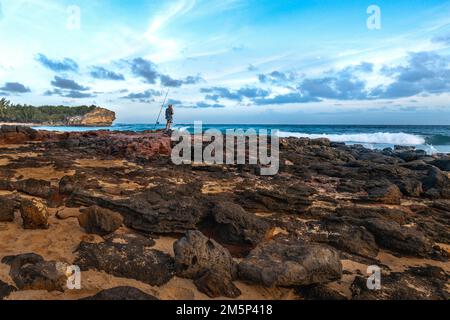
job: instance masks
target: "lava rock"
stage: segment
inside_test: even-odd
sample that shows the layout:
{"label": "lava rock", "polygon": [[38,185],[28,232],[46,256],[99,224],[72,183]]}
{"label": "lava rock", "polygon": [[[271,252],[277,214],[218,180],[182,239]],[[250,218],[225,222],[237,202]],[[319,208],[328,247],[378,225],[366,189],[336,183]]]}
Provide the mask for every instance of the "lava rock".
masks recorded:
{"label": "lava rock", "polygon": [[14,187],[17,191],[22,192],[29,195],[34,196],[41,198],[48,198],[51,193],[51,184],[49,181],[34,179],[28,179],[24,180],[21,180],[14,182]]}
{"label": "lava rock", "polygon": [[84,298],[79,300],[87,300],[108,301],[125,301],[132,300],[130,301],[156,300],[160,300],[155,297],[144,292],[136,288],[127,286],[120,286],[122,287],[117,287],[109,289],[103,290],[93,296]]}
{"label": "lava rock", "polygon": [[68,270],[69,265],[65,263],[52,261],[46,261],[39,255],[31,253],[14,256],[7,256],[2,259],[2,263],[10,265],[10,276],[16,285],[21,290],[36,290],[59,291],[63,292],[67,286],[67,282],[69,277]]}
{"label": "lava rock", "polygon": [[259,246],[252,251],[249,256],[240,262],[239,267],[239,277],[244,280],[269,287],[276,286],[301,286],[315,284],[325,283],[340,279],[342,274],[342,266],[338,252],[330,247],[322,244],[304,243],[294,240],[273,240]]}
{"label": "lava rock", "polygon": [[376,218],[370,218],[363,221],[362,223],[375,237],[376,241],[380,246],[390,250],[414,256],[425,257],[429,256],[432,249],[432,244],[428,238],[426,238],[424,234],[417,229],[404,227],[394,221]]}
{"label": "lava rock", "polygon": [[104,236],[113,232],[117,230],[121,226],[123,222],[123,218],[120,214],[107,209],[102,208],[97,206],[93,206],[81,210],[82,214],[78,215],[78,220],[81,227],[85,229],[89,233],[97,234],[103,236]]}
{"label": "lava rock", "polygon": [[49,219],[49,214],[48,210],[46,206],[42,201],[35,199],[22,199],[20,206],[20,211],[23,221],[23,227],[26,229],[49,229],[48,217]]}
{"label": "lava rock", "polygon": [[14,216],[17,206],[16,202],[8,197],[0,196],[0,222],[10,222],[14,221]]}
{"label": "lava rock", "polygon": [[0,300],[2,300],[6,297],[8,296],[13,292],[17,290],[15,287],[10,285],[6,283],[1,280],[0,281]]}
{"label": "lava rock", "polygon": [[212,239],[208,238],[198,231],[188,231],[185,236],[174,243],[174,249],[177,274],[181,277],[195,279],[199,277],[207,270],[227,274],[234,279],[236,275],[237,267],[229,251]]}
{"label": "lava rock", "polygon": [[242,207],[234,203],[227,201],[214,203],[210,217],[205,226],[208,230],[213,233],[216,239],[223,243],[232,244],[249,244],[256,245],[264,239],[268,237],[271,228],[270,224],[261,218],[257,218],[254,214],[246,212]]}
{"label": "lava rock", "polygon": [[96,269],[116,276],[134,279],[153,285],[160,286],[166,283],[173,277],[174,271],[174,266],[173,259],[168,255],[160,251],[150,248],[154,246],[154,240],[139,235],[131,234],[126,234],[122,235],[112,234],[106,238],[106,242],[96,243],[81,242],[77,250],[77,257],[75,262],[83,271],[91,269]]}
{"label": "lava rock", "polygon": [[241,292],[233,283],[231,278],[229,274],[214,272],[207,270],[204,274],[195,280],[194,283],[199,291],[206,294],[211,298],[225,297],[232,298],[236,298],[240,296]]}

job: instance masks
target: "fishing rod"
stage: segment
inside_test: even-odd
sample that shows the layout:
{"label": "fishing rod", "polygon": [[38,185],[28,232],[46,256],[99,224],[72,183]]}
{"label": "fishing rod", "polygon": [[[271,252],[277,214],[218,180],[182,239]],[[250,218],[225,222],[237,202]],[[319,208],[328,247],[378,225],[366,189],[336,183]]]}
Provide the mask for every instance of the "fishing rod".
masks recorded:
{"label": "fishing rod", "polygon": [[157,120],[154,127],[155,130],[158,124],[159,124],[159,120],[162,113],[162,111],[166,103],[167,99],[170,89],[169,87],[166,94],[166,95],[160,110]]}

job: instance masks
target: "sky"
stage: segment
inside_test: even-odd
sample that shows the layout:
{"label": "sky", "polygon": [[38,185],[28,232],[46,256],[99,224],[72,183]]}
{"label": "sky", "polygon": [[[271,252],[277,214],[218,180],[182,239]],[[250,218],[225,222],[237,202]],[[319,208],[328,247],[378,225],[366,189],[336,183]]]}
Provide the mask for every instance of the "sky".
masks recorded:
{"label": "sky", "polygon": [[15,103],[35,105],[98,105],[116,111],[118,123],[153,123],[168,91],[169,103],[175,104],[175,123],[190,123],[201,120],[206,123],[271,124],[450,124],[450,0],[375,0],[367,1],[333,0],[166,0],[0,0],[0,94]]}

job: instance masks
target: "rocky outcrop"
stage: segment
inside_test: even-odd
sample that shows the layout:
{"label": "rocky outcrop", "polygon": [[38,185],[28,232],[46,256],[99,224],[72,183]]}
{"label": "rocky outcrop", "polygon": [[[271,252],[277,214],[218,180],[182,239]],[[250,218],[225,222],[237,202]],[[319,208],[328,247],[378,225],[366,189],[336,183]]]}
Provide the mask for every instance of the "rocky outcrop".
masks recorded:
{"label": "rocky outcrop", "polygon": [[199,291],[207,295],[212,298],[225,297],[232,298],[236,298],[241,295],[241,291],[234,284],[229,274],[226,274],[209,270],[206,270],[204,274],[195,280],[194,283]]}
{"label": "rocky outcrop", "polygon": [[275,286],[303,286],[307,285],[325,283],[340,279],[342,274],[342,266],[338,252],[330,247],[319,244],[309,244],[296,241],[286,240],[278,240],[262,244],[252,251],[249,256],[239,263],[239,277],[246,281],[270,287]]}
{"label": "rocky outcrop", "polygon": [[86,232],[103,236],[107,235],[117,230],[123,223],[123,219],[121,215],[113,211],[96,206],[94,206],[81,210],[82,214],[77,216],[80,226],[86,230]]}
{"label": "rocky outcrop", "polygon": [[0,127],[0,144],[20,144],[29,141],[33,141],[39,138],[39,134],[38,131],[26,126],[4,125]]}
{"label": "rocky outcrop", "polygon": [[104,108],[97,107],[92,111],[80,116],[70,117],[66,119],[65,125],[72,126],[111,126],[116,119],[115,112],[109,110]]}
{"label": "rocky outcrop", "polygon": [[0,300],[2,300],[6,297],[8,296],[13,292],[17,290],[16,288],[6,283],[1,280],[0,281]]}
{"label": "rocky outcrop", "polygon": [[449,274],[439,267],[428,266],[426,267],[412,267],[404,272],[394,272],[382,275],[382,283],[381,290],[370,290],[367,286],[367,279],[359,276],[355,278],[351,288],[353,299],[360,300],[448,300],[450,296],[446,288],[448,284]]}
{"label": "rocky outcrop", "polygon": [[154,241],[145,237],[133,234],[121,235],[113,234],[106,238],[106,242],[98,243],[81,242],[77,250],[78,255],[75,264],[79,266],[82,270],[94,269],[107,272],[115,276],[134,279],[156,286],[160,286],[166,283],[172,278],[174,273],[173,260],[170,256],[160,251],[150,248],[154,245]]}

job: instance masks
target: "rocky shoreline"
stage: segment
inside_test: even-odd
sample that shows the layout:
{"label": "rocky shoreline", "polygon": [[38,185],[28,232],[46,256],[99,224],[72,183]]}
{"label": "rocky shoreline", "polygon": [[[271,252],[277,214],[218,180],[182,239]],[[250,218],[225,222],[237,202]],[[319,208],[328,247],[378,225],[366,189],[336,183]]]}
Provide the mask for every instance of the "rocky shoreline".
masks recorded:
{"label": "rocky shoreline", "polygon": [[[401,147],[379,151],[327,141],[291,138],[280,139],[280,173],[274,176],[260,176],[258,165],[214,165],[174,166],[170,159],[172,143],[169,136],[161,132],[138,133],[98,131],[71,133],[39,131],[19,126],[1,126],[0,134],[0,299],[202,299],[219,298],[242,299],[448,299],[450,224],[450,157],[445,155],[429,156],[422,151]],[[81,268],[81,290],[68,290],[65,286],[68,277],[64,267],[75,264]],[[382,290],[369,290],[366,285],[368,265],[381,267]]]}

